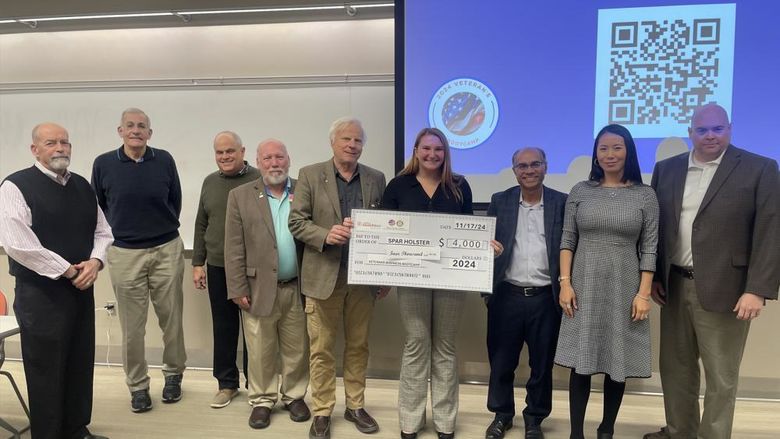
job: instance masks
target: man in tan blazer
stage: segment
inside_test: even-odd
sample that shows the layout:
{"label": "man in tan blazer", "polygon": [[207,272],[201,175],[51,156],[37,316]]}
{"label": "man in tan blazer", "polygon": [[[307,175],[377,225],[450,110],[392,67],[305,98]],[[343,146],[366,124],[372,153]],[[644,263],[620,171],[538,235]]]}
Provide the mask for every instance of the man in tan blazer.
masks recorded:
{"label": "man in tan blazer", "polygon": [[352,224],[350,213],[352,208],[377,208],[386,185],[383,173],[358,162],[366,138],[360,120],[342,117],[333,123],[330,130],[330,141],[334,158],[301,169],[289,220],[290,232],[304,244],[301,272],[301,289],[306,298],[305,309],[310,346],[311,387],[314,418],[309,434],[311,439],[330,438],[330,417],[335,405],[336,369],[334,348],[339,325],[343,321],[345,336],[343,367],[347,409],[344,416],[363,433],[373,433],[379,430],[377,423],[364,409],[365,372],[368,360],[368,334],[375,298],[386,294],[387,290],[347,284],[347,266],[348,246]]}
{"label": "man in tan blazer", "polygon": [[[780,176],[776,161],[743,150],[731,145],[731,125],[725,110],[718,105],[710,104],[696,109],[689,131],[694,150],[660,162],[656,165],[651,183],[657,194],[660,207],[658,266],[652,296],[662,307],[660,369],[665,403],[667,427],[656,433],[646,434],[645,438],[689,438],[728,439],[731,435],[739,369],[751,320],[758,316],[767,299],[776,299],[780,282]],[[704,366],[706,385],[703,415],[699,417],[699,358]]]}
{"label": "man in tan blazer", "polygon": [[[249,404],[253,407],[249,420],[250,427],[258,429],[267,427],[270,423],[270,414],[281,393],[281,399],[293,422],[303,422],[310,418],[310,412],[304,400],[309,378],[307,356],[306,326],[298,284],[298,246],[288,228],[290,205],[294,197],[295,180],[288,178],[290,160],[285,145],[278,140],[268,139],[259,144],[257,152],[257,166],[263,178],[242,185],[230,191],[228,198],[225,231],[225,265],[229,298],[241,308],[248,355]],[[281,372],[281,387],[278,378]]]}

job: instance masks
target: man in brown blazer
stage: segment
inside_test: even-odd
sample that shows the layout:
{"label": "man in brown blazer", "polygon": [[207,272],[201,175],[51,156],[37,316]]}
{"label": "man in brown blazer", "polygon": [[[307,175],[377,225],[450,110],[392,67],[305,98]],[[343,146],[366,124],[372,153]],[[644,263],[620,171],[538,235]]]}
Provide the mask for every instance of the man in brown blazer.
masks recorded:
{"label": "man in brown blazer", "polygon": [[356,424],[357,429],[364,433],[374,433],[380,428],[364,408],[365,373],[368,360],[368,334],[375,298],[386,294],[387,290],[347,284],[347,265],[348,247],[352,224],[350,213],[352,208],[377,208],[385,188],[385,177],[381,172],[358,162],[366,138],[360,120],[342,117],[333,123],[330,130],[330,141],[334,158],[301,169],[289,220],[290,232],[304,244],[301,272],[301,289],[306,298],[305,309],[310,346],[311,387],[314,419],[308,436],[312,438],[330,438],[330,417],[335,405],[336,369],[334,348],[339,325],[343,322],[345,337],[343,363],[346,406],[345,419]]}
{"label": "man in brown blazer", "polygon": [[[657,194],[660,207],[660,231],[658,264],[652,297],[662,306],[660,370],[664,395],[667,427],[656,433],[647,434],[644,438],[691,438],[728,439],[731,433],[740,364],[751,320],[758,316],[767,299],[776,299],[780,282],[780,176],[776,161],[743,150],[731,145],[731,126],[725,109],[711,103],[694,111],[689,134],[694,150],[660,162],[656,165],[651,183]],[[703,415],[699,417],[699,358],[704,366],[706,385]]]}
{"label": "man in brown blazer", "polygon": [[[263,178],[242,185],[230,191],[228,198],[225,231],[225,265],[229,298],[242,309],[243,326],[249,358],[248,366],[249,402],[253,408],[249,420],[250,427],[259,429],[269,426],[271,410],[281,395],[281,399],[293,422],[302,422],[310,419],[310,412],[304,400],[309,378],[307,356],[306,325],[298,285],[298,247],[288,228],[290,205],[294,197],[296,181],[288,177],[290,161],[285,145],[278,140],[268,139],[259,144],[257,152],[257,166]],[[282,376],[280,388],[278,376]],[[280,362],[281,372],[277,366]]]}

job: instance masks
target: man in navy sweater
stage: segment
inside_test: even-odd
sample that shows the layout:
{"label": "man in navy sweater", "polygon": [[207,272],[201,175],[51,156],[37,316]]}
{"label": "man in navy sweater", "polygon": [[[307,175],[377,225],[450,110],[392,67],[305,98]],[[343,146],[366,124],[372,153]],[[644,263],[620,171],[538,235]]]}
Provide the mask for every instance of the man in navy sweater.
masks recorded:
{"label": "man in navy sweater", "polygon": [[93,164],[92,181],[98,200],[114,232],[115,240],[108,253],[108,263],[123,333],[123,363],[127,384],[131,393],[131,411],[136,412],[149,411],[152,406],[149,390],[150,381],[145,354],[144,340],[149,301],[151,300],[163,334],[163,373],[165,380],[162,395],[162,402],[171,403],[181,400],[181,382],[186,360],[182,322],[183,296],[182,286],[184,269],[183,244],[178,232],[182,198],[180,182],[174,160],[168,152],[147,145],[152,133],[149,117],[140,109],[130,108],[122,113],[118,134],[123,140],[122,146],[97,157]]}

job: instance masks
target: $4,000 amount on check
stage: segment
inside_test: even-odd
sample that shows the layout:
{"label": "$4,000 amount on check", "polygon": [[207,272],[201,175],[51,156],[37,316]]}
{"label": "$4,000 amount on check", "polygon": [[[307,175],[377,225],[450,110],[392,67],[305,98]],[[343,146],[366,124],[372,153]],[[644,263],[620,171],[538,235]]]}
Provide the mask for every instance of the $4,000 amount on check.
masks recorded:
{"label": "$4,000 amount on check", "polygon": [[349,247],[348,283],[353,284],[412,287],[481,292],[491,292],[493,276],[493,252],[490,242],[495,234],[495,218],[489,217],[429,213],[354,209],[352,213],[353,227]]}

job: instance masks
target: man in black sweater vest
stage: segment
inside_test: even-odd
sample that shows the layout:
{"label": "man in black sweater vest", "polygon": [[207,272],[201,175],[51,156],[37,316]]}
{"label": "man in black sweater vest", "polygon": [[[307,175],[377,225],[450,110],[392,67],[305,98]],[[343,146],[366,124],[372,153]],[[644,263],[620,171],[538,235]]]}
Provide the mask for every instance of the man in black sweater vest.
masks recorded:
{"label": "man in black sweater vest", "polygon": [[58,125],[47,123],[34,127],[31,150],[36,159],[36,165],[9,175],[0,187],[0,238],[9,257],[10,274],[16,278],[14,309],[20,329],[22,354],[29,395],[32,439],[103,438],[91,434],[87,428],[91,420],[95,339],[95,326],[93,284],[106,258],[106,252],[113,239],[110,228],[97,204],[93,190],[84,178],[66,170],[70,162],[71,147],[67,131]]}
{"label": "man in black sweater vest", "polygon": [[152,402],[149,393],[150,380],[145,354],[145,332],[149,303],[151,301],[163,333],[163,372],[165,383],[162,393],[162,402],[173,403],[181,399],[181,382],[186,360],[182,322],[184,261],[183,244],[178,232],[182,198],[180,182],[174,160],[168,152],[147,145],[152,133],[149,117],[141,109],[131,108],[123,111],[118,133],[123,140],[123,145],[96,158],[93,165],[92,182],[99,204],[104,210],[114,233],[115,242],[108,252],[108,262],[112,284],[117,298],[118,312],[123,331],[123,363],[127,385],[131,393],[131,410],[136,413],[151,410]]}

